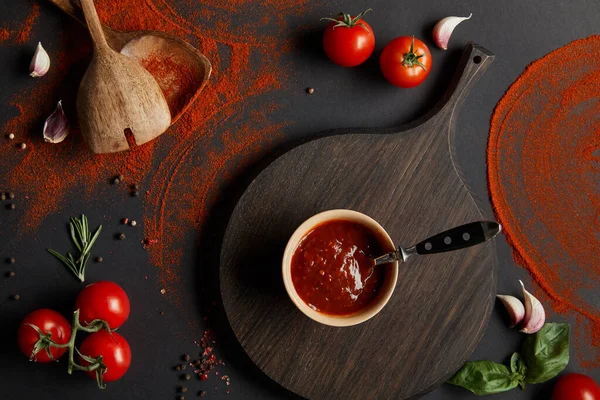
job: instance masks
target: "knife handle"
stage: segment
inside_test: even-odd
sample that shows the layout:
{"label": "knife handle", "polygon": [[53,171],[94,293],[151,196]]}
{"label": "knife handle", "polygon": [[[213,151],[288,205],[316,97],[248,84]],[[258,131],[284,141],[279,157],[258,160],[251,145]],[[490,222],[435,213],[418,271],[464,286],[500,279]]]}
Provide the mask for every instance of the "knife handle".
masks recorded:
{"label": "knife handle", "polygon": [[420,255],[434,254],[462,249],[482,243],[496,236],[501,230],[501,226],[497,222],[489,221],[478,221],[459,226],[435,235],[422,241],[415,246],[416,253]]}

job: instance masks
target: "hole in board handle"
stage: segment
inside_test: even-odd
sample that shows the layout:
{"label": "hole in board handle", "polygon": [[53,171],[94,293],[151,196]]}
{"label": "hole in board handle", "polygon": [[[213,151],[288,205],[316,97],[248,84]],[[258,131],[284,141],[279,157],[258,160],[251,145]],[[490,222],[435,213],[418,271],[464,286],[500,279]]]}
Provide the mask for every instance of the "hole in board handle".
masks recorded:
{"label": "hole in board handle", "polygon": [[478,55],[473,58],[473,62],[476,64],[479,64],[482,60],[481,56]]}

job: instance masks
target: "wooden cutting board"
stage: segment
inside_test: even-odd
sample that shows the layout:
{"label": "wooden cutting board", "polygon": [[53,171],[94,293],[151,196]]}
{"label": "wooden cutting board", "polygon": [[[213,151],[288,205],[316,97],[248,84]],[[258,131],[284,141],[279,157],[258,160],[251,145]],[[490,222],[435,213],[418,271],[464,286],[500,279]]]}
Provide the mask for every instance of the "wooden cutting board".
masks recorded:
{"label": "wooden cutting board", "polygon": [[281,261],[286,242],[297,227],[310,216],[327,209],[346,208],[363,212],[380,222],[397,244],[410,245],[440,231],[483,218],[474,200],[459,176],[453,162],[453,138],[458,109],[470,89],[491,63],[495,55],[482,47],[469,43],[465,49],[456,74],[445,97],[429,114],[405,127],[388,129],[340,129],[291,150],[270,164],[250,185],[233,212],[223,241],[220,276],[223,303],[233,331],[249,356],[269,377],[296,394],[311,399],[403,399],[412,398],[431,390],[452,375],[470,356],[485,330],[495,298],[497,263],[494,244],[490,243],[457,252],[413,258],[401,266],[397,286],[389,304],[373,319],[354,327],[334,328],[314,322],[297,310],[286,294],[282,280]]}

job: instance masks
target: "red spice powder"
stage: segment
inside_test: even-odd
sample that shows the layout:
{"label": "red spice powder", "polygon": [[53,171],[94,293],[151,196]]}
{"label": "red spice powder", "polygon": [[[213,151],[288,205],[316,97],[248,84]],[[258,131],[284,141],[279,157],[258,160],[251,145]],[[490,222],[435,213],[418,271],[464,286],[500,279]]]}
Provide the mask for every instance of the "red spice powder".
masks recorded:
{"label": "red spice powder", "polygon": [[[4,131],[14,133],[17,138],[14,142],[27,142],[27,150],[16,150],[12,141],[0,141],[0,186],[19,192],[25,212],[18,226],[19,234],[33,234],[49,214],[63,210],[63,201],[75,190],[92,203],[106,191],[115,189],[108,181],[121,172],[128,183],[140,183],[144,192],[144,237],[156,241],[146,247],[152,263],[159,268],[160,284],[175,303],[179,303],[180,263],[184,254],[193,250],[185,247],[184,239],[199,229],[223,185],[245,167],[252,164],[278,139],[285,123],[271,124],[270,117],[277,105],[260,102],[258,96],[279,88],[289,74],[281,59],[283,50],[291,49],[286,17],[293,13],[302,13],[306,0],[262,0],[262,11],[270,14],[268,29],[245,20],[240,22],[237,17],[255,8],[253,3],[240,3],[234,12],[228,0],[180,0],[176,4],[162,0],[95,0],[102,22],[116,29],[125,30],[150,29],[168,32],[185,40],[200,50],[211,61],[213,72],[208,84],[194,103],[166,133],[151,143],[117,154],[93,155],[87,149],[77,129],[75,106],[77,88],[92,53],[88,34],[75,23],[59,35],[59,42],[51,55],[53,66],[43,80],[38,80],[12,95],[15,116],[4,124]],[[41,133],[44,118],[50,114],[60,98],[73,127],[71,135],[60,145],[43,144]],[[175,59],[167,60],[161,66],[150,56],[145,65],[159,79],[170,76],[165,64],[172,62],[178,75],[170,78],[187,88],[191,78]],[[185,100],[170,98],[173,116]],[[20,30],[10,30],[10,36],[19,34]]]}
{"label": "red spice powder", "polygon": [[31,9],[25,21],[14,21],[8,25],[10,26],[0,28],[0,43],[11,39],[20,44],[24,44],[30,40],[32,30],[39,17],[40,13],[39,4],[33,0],[26,1],[25,3],[31,3]]}
{"label": "red spice powder", "polygon": [[[578,315],[574,336],[578,345],[577,357],[583,367],[600,367],[600,306],[595,295],[600,288],[600,155],[600,36],[593,36],[569,44],[552,52],[531,64],[507,92],[497,106],[492,118],[488,150],[488,174],[490,194],[497,218],[501,222],[518,262],[525,266],[547,297],[556,312]],[[574,69],[563,62],[571,54],[587,54],[586,61]]]}
{"label": "red spice powder", "polygon": [[10,34],[10,32],[6,29],[0,29],[0,42],[4,42],[5,41],[9,38]]}
{"label": "red spice powder", "polygon": [[39,5],[36,1],[32,6],[32,9],[26,20],[20,25],[16,40],[20,44],[26,43],[30,38],[32,29],[40,15]]}

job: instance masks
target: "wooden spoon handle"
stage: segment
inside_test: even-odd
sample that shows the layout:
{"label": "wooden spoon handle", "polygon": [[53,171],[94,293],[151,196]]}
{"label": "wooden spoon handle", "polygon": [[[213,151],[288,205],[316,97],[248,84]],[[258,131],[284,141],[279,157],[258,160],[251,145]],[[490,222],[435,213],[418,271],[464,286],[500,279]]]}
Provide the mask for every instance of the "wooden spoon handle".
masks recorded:
{"label": "wooden spoon handle", "polygon": [[[84,26],[86,26],[85,17],[77,0],[47,0],[50,2]],[[126,33],[116,31],[103,24],[103,28],[106,39],[110,46],[112,48],[116,51],[120,51],[127,41]]]}
{"label": "wooden spoon handle", "polygon": [[85,17],[82,12],[81,8],[74,4],[73,5],[74,0],[47,0],[56,6],[82,24],[85,25]]}
{"label": "wooden spoon handle", "polygon": [[90,34],[94,43],[96,49],[100,51],[109,51],[110,49],[108,44],[104,33],[103,28],[94,5],[93,0],[81,0],[81,5],[83,10]]}

